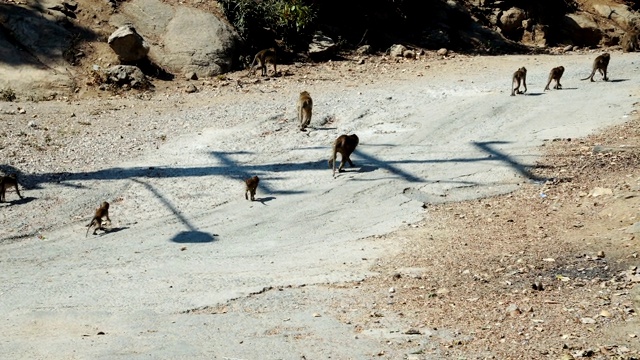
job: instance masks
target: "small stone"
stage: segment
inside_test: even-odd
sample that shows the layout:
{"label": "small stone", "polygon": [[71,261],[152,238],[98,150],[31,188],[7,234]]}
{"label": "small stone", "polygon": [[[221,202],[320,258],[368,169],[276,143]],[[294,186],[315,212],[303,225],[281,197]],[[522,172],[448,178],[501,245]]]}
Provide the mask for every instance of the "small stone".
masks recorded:
{"label": "small stone", "polygon": [[613,195],[613,193],[612,189],[608,188],[596,187],[590,192],[590,196],[593,197],[597,197],[605,195]]}
{"label": "small stone", "polygon": [[516,316],[521,314],[521,311],[516,304],[511,304],[506,308],[506,312],[510,315],[512,316]]}
{"label": "small stone", "polygon": [[404,332],[404,334],[409,335],[419,335],[421,334],[420,330],[414,328],[410,328]]}
{"label": "small stone", "polygon": [[395,293],[396,291],[397,290],[393,287],[389,288],[388,292],[391,293]]}
{"label": "small stone", "polygon": [[597,257],[600,258],[604,258],[605,256],[605,255],[604,251],[600,251],[597,253]]}
{"label": "small stone", "polygon": [[580,321],[584,324],[595,324],[596,322],[597,321],[592,318],[587,317],[581,318]]}
{"label": "small stone", "polygon": [[356,50],[357,53],[362,55],[366,54],[370,54],[372,50],[371,46],[369,45],[364,45],[360,47]]}
{"label": "small stone", "polygon": [[194,93],[198,91],[194,84],[190,84],[186,86],[185,91],[185,92],[190,93]]}
{"label": "small stone", "polygon": [[320,317],[322,316],[318,313],[313,313],[312,316],[315,317]]}
{"label": "small stone", "polygon": [[33,121],[29,121],[28,126],[32,128],[36,128],[37,126],[37,124]]}
{"label": "small stone", "polygon": [[70,115],[70,117],[76,117],[76,114],[72,112]]}
{"label": "small stone", "polygon": [[359,65],[363,65],[365,62],[364,58],[360,58],[362,59],[358,60],[357,64]]}
{"label": "small stone", "polygon": [[18,108],[18,113],[21,114],[25,114],[26,112],[27,111],[23,108]]}
{"label": "small stone", "polygon": [[600,316],[604,317],[609,318],[611,317],[611,313],[610,312],[606,310],[603,310],[600,312]]}
{"label": "small stone", "polygon": [[561,360],[571,360],[575,359],[573,355],[569,354],[563,354],[560,359]]}
{"label": "small stone", "polygon": [[637,334],[633,333],[631,333],[627,335],[631,338],[636,338],[637,336]]}
{"label": "small stone", "polygon": [[446,56],[448,53],[448,49],[444,48],[442,48],[438,50],[437,53],[438,56]]}
{"label": "small stone", "polygon": [[198,80],[198,77],[196,73],[194,72],[187,72],[185,75],[186,80]]}
{"label": "small stone", "polygon": [[415,52],[411,50],[407,50],[403,52],[403,56],[406,58],[412,59],[415,58]]}

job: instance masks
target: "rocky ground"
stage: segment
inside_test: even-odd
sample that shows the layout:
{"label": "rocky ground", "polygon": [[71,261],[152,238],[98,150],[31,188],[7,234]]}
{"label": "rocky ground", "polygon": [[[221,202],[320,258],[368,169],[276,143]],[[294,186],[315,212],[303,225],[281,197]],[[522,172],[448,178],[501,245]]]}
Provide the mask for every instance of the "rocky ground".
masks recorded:
{"label": "rocky ground", "polygon": [[[377,259],[370,271],[380,274],[361,281],[329,284],[329,290],[353,289],[357,296],[327,306],[327,313],[352,327],[356,337],[365,336],[378,329],[386,334],[387,343],[370,354],[382,357],[394,350],[406,353],[408,359],[452,358],[549,359],[594,358],[634,359],[640,357],[640,324],[638,320],[640,270],[638,256],[640,249],[638,208],[640,204],[640,173],[637,166],[640,153],[640,118],[634,113],[626,123],[582,139],[549,139],[543,148],[544,155],[529,172],[531,180],[510,194],[459,203],[427,204],[424,220],[387,235],[377,236],[373,241],[388,244],[397,241],[405,245],[398,254]],[[430,52],[416,61],[369,57],[361,65],[356,57],[351,61],[283,66],[280,78],[246,78],[244,72],[196,82],[157,82],[155,90],[146,92],[85,90],[84,97],[45,102],[0,103],[0,155],[3,172],[21,171],[25,195],[47,182],[63,181],[73,174],[112,166],[163,146],[170,138],[202,132],[213,119],[183,117],[182,109],[206,107],[212,97],[245,101],[292,95],[299,86],[322,86],[334,82],[344,85],[412,80],[432,71],[461,73],[474,58],[454,54],[443,59]],[[3,243],[15,242],[55,227],[46,211],[39,220],[11,224],[0,231]],[[5,225],[7,219],[33,218],[20,203],[0,209]],[[225,311],[248,308],[254,297],[225,304]],[[173,121],[140,122],[135,119],[154,118],[154,114],[175,114]],[[78,222],[89,202],[65,219],[66,223]],[[55,207],[56,198],[41,199],[46,206]],[[186,93],[187,85],[194,85],[199,92]],[[15,200],[16,193],[8,192],[7,197]],[[451,329],[445,337],[440,329]]]}

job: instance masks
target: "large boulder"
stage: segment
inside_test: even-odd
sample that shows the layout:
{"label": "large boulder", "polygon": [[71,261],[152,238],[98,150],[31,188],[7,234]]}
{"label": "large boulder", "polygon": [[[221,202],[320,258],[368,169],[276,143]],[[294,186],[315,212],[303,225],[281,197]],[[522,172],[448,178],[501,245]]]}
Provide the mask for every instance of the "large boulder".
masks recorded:
{"label": "large boulder", "polygon": [[632,10],[628,6],[621,4],[608,5],[600,4],[594,4],[593,7],[596,13],[603,17],[613,20],[614,22],[624,30],[628,30],[632,29],[637,26],[640,26],[640,15]]}
{"label": "large boulder", "polygon": [[518,30],[522,28],[522,21],[526,19],[526,14],[524,10],[519,8],[513,7],[505,11],[504,11],[500,17],[500,27],[504,33],[511,33]]}
{"label": "large boulder", "polygon": [[194,8],[183,6],[172,6],[157,0],[132,0],[121,4],[119,13],[111,17],[110,24],[117,26],[121,26],[127,23],[133,24],[139,33],[152,44],[148,57],[155,63],[173,73],[195,73],[198,78],[214,76],[231,70],[240,38],[234,28],[215,15]]}
{"label": "large boulder", "polygon": [[109,46],[113,49],[121,62],[133,62],[145,58],[149,52],[149,46],[143,38],[139,35],[134,27],[128,24],[120,27],[109,36],[108,41]]}
{"label": "large boulder", "polygon": [[572,13],[564,16],[562,23],[562,35],[574,45],[587,46],[596,46],[603,40],[603,34],[593,17],[591,15],[584,13]]}

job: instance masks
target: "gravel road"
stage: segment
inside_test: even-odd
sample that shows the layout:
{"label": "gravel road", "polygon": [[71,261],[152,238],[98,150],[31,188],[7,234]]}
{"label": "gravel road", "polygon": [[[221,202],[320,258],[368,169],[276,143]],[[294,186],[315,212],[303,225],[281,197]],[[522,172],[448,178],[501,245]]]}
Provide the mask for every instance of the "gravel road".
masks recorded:
{"label": "gravel road", "polygon": [[[324,313],[330,303],[349,302],[350,291],[329,286],[374,275],[371,268],[378,258],[398,251],[402,244],[383,244],[375,237],[429,217],[427,204],[476,198],[512,191],[524,181],[540,181],[529,175],[527,166],[535,162],[544,139],[579,137],[625,120],[637,98],[640,55],[613,52],[609,72],[610,82],[578,80],[588,75],[595,54],[477,57],[459,56],[450,60],[407,63],[372,63],[363,74],[356,65],[322,64],[306,70],[306,76],[289,76],[264,81],[236,86],[233,76],[226,86],[204,84],[198,94],[168,92],[141,99],[131,97],[48,103],[0,104],[0,118],[16,126],[1,139],[8,169],[20,169],[26,187],[21,202],[13,191],[6,194],[11,203],[0,206],[0,312],[5,320],[0,325],[0,354],[9,359],[194,358],[299,359],[340,358],[369,359],[384,345],[374,333],[354,339],[353,328]],[[357,133],[361,142],[352,158],[356,166],[333,178],[327,165],[332,141],[342,133]],[[86,225],[94,208],[103,200],[111,202],[112,231],[102,235],[85,237]],[[307,133],[297,130],[294,101],[301,90],[308,90],[315,101],[312,125]],[[510,76],[520,65],[528,68],[528,93],[510,97]],[[264,296],[242,315],[224,313],[222,305],[250,296]],[[542,91],[550,68],[564,65],[563,90]],[[261,180],[256,203],[244,200],[242,179],[257,174]],[[46,134],[55,134],[47,144]]]}

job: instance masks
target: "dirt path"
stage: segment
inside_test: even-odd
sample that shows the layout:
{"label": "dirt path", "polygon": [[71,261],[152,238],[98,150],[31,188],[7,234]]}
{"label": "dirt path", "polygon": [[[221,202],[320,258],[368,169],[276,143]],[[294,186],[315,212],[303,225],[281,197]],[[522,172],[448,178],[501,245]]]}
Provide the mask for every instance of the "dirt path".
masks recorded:
{"label": "dirt path", "polygon": [[[118,110],[94,113],[91,127],[104,127],[99,146],[115,148],[115,158],[103,155],[79,167],[31,169],[27,176],[27,201],[2,208],[0,271],[1,312],[7,320],[2,324],[2,352],[13,358],[108,358],[119,357],[196,358],[327,358],[369,358],[384,347],[375,332],[358,338],[337,316],[321,316],[336,301],[349,309],[351,291],[331,289],[324,286],[364,279],[380,259],[400,251],[402,243],[387,243],[375,238],[425,218],[423,205],[470,199],[514,191],[520,184],[542,180],[529,172],[545,139],[581,137],[609,125],[625,122],[637,98],[638,54],[613,54],[609,82],[579,82],[588,73],[593,55],[481,57],[452,59],[445,63],[380,66],[381,72],[349,77],[342,66],[320,65],[305,77],[285,77],[240,88],[241,96],[233,90],[205,86],[198,95],[163,94],[149,100],[108,100]],[[343,133],[357,133],[362,142],[353,158],[357,166],[333,179],[326,163],[332,139]],[[103,199],[111,201],[114,232],[84,239],[86,216]],[[93,105],[104,110],[104,104],[84,102],[78,105],[30,104],[40,126],[71,110],[88,113]],[[305,88],[314,97],[313,129],[305,134],[295,128],[294,99]],[[241,312],[227,313],[220,305],[268,288],[295,287],[289,291],[270,293]],[[510,97],[509,76],[522,64],[528,67],[528,95]],[[564,64],[563,91],[542,92],[549,68]],[[259,203],[244,201],[241,178],[260,175]],[[81,161],[72,152],[87,143],[87,135],[71,141],[56,158],[60,163]],[[405,351],[388,349],[384,354],[394,359]],[[454,329],[440,329],[437,336],[449,338]],[[309,293],[299,286],[315,285]],[[93,337],[101,330],[108,336]]]}

